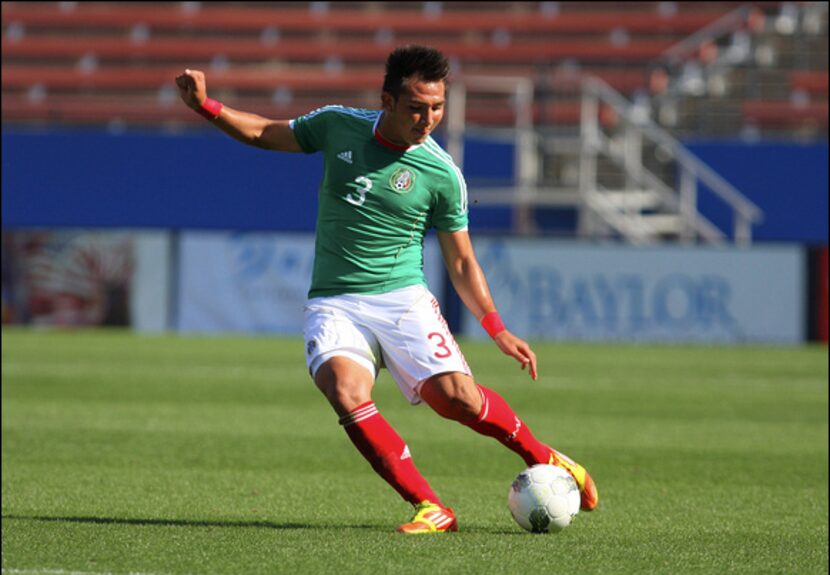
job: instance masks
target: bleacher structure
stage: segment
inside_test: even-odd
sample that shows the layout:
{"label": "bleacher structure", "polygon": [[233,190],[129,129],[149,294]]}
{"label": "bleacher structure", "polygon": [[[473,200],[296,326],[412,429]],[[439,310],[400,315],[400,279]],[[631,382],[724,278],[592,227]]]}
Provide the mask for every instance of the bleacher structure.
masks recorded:
{"label": "bleacher structure", "polygon": [[205,70],[211,95],[241,109],[276,118],[290,118],[328,103],[377,108],[385,57],[397,45],[417,42],[439,47],[450,59],[453,70],[446,138],[452,153],[461,163],[464,135],[474,133],[517,141],[516,181],[508,190],[470,184],[471,201],[515,205],[515,232],[540,234],[531,214],[540,206],[574,206],[580,211],[578,234],[583,237],[613,237],[636,243],[670,240],[720,243],[727,238],[696,213],[695,192],[702,182],[736,211],[733,240],[748,244],[759,210],[687,152],[678,140],[691,136],[826,138],[828,121],[827,10],[826,2],[631,2],[2,2],[2,122],[33,125],[104,125],[115,131],[141,124],[180,130],[201,120],[181,105],[172,79],[185,68]]}

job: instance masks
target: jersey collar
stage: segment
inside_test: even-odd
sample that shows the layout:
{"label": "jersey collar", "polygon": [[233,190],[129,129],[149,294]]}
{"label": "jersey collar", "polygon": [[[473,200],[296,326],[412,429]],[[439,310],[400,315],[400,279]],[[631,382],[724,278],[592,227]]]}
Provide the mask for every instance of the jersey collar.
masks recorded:
{"label": "jersey collar", "polygon": [[379,127],[380,121],[383,116],[383,112],[381,112],[375,122],[373,128],[374,137],[382,146],[400,153],[406,152],[415,149],[421,145],[406,146],[402,146],[391,142],[382,136],[378,129]]}

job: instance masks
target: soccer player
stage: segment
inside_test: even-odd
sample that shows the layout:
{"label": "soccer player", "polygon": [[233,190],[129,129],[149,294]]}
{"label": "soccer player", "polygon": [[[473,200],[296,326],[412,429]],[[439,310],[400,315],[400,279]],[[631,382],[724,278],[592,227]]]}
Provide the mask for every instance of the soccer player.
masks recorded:
{"label": "soccer player", "polygon": [[505,328],[494,305],[485,277],[477,261],[468,235],[467,192],[463,176],[448,154],[430,137],[444,115],[448,62],[438,50],[421,46],[404,46],[393,51],[387,59],[380,111],[327,106],[292,120],[274,120],[236,110],[208,97],[204,73],[189,69],[175,79],[183,102],[232,137],[249,145],[282,152],[324,153],[324,171],[319,196],[314,265],[304,324],[306,360],[312,378],[332,406],[349,438],[378,474],[415,508],[414,518],[397,529],[402,533],[455,532],[458,523],[452,510],[443,503],[417,469],[406,444],[372,402],[372,389],[380,368],[385,366],[411,404],[425,402],[440,415],[494,438],[519,455],[528,466],[540,463],[559,465],[573,475],[581,492],[581,509],[593,510],[599,501],[594,482],[583,467],[537,439],[499,394],[475,383],[470,370],[441,313],[435,297],[428,290],[423,272],[423,240],[428,229],[434,227],[451,281],[466,306],[475,315],[503,353],[517,360],[533,379],[537,378],[537,360],[529,345]]}

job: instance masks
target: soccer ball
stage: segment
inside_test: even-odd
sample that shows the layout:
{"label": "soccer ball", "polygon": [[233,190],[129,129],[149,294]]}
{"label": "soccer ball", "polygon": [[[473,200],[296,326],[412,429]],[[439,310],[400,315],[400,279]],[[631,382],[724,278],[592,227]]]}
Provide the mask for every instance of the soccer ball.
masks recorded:
{"label": "soccer ball", "polygon": [[535,533],[558,532],[568,526],[580,509],[580,494],[574,478],[563,468],[546,464],[538,464],[522,471],[513,482],[508,494],[508,506],[516,522],[525,530]]}

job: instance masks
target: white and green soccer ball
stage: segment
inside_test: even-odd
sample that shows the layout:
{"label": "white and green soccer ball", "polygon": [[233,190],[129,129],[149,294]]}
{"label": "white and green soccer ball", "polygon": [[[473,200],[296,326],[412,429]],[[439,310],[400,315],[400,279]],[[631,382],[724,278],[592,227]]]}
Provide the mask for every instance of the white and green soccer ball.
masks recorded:
{"label": "white and green soccer ball", "polygon": [[563,468],[545,464],[539,464],[526,469],[519,474],[511,485],[508,496],[508,506],[516,522],[525,530],[536,533],[558,532],[568,526],[580,509],[580,494],[574,478]]}

